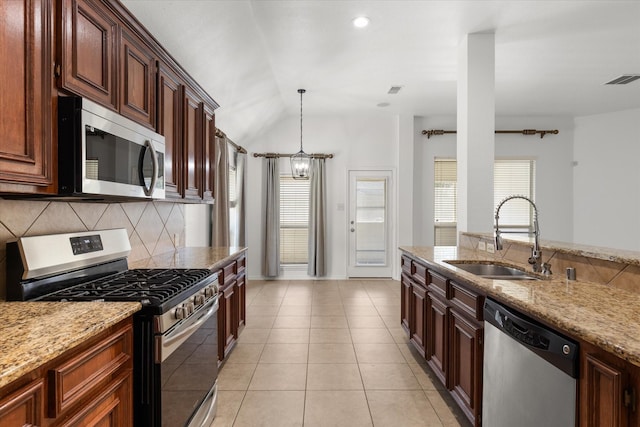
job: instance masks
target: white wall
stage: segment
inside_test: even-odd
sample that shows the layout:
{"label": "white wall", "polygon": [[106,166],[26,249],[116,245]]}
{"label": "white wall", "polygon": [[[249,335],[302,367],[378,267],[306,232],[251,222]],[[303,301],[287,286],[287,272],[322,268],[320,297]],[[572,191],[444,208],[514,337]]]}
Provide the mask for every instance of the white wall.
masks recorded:
{"label": "white wall", "polygon": [[[559,135],[547,135],[542,139],[538,136],[528,136],[513,134],[496,135],[495,144],[495,158],[530,158],[536,160],[536,203],[539,209],[541,236],[545,239],[572,242],[572,176],[573,122],[571,118],[498,116],[496,120],[496,129],[514,130],[529,129],[559,129]],[[415,167],[415,192],[422,195],[422,199],[416,202],[414,226],[414,245],[432,245],[434,240],[433,219],[434,191],[433,164],[434,158],[456,158],[456,134],[433,136],[429,139],[416,132],[415,155],[420,167]],[[417,129],[456,130],[456,118],[452,116],[430,116],[415,119]],[[470,230],[480,232],[492,232],[488,230]]]}
{"label": "white wall", "polygon": [[185,231],[185,246],[205,247],[211,245],[211,206],[206,204],[185,204],[184,207]]}
{"label": "white wall", "polygon": [[618,112],[575,118],[574,160],[578,163],[574,168],[574,214],[573,235],[576,243],[640,251],[640,108]]}
{"label": "white wall", "polygon": [[[347,275],[348,186],[347,178],[349,169],[397,169],[398,118],[380,115],[348,117],[330,116],[304,117],[303,144],[306,153],[332,153],[336,156],[326,162],[327,182],[327,239],[329,246],[327,257],[327,278],[340,279]],[[262,206],[264,158],[254,158],[251,154],[255,152],[269,152],[292,153],[298,151],[300,139],[299,116],[292,116],[275,124],[257,140],[243,142],[242,145],[249,147],[247,182],[247,203],[248,269],[249,278],[262,278],[262,264],[263,252],[262,243],[264,215]],[[309,278],[305,272],[286,272],[278,279],[301,278]],[[287,158],[281,159],[281,170],[290,170]]]}

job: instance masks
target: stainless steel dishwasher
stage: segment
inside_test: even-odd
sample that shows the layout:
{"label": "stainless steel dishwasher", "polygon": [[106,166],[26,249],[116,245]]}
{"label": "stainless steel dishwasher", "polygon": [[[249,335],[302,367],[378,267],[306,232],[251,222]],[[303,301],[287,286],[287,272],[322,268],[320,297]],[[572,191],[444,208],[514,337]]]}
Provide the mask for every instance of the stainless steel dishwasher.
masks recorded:
{"label": "stainless steel dishwasher", "polygon": [[484,305],[485,330],[483,373],[483,427],[556,427],[575,427],[578,365],[578,344],[523,314],[487,298]]}

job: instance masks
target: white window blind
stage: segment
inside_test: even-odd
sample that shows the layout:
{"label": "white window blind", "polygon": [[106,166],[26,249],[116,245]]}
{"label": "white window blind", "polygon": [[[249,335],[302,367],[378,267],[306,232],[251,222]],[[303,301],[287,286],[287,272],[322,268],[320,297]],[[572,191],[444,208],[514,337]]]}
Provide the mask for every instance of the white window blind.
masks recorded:
{"label": "white window blind", "polygon": [[282,264],[306,264],[308,261],[308,235],[309,213],[309,180],[295,180],[289,175],[280,175],[280,258]]}
{"label": "white window blind", "polygon": [[456,160],[450,159],[435,159],[434,168],[435,193],[434,214],[434,219],[435,223],[434,230],[435,239],[434,244],[439,246],[446,245],[456,245],[457,241],[457,225],[456,227],[457,209],[456,195],[457,187],[457,167]]}
{"label": "white window blind", "polygon": [[[534,201],[535,193],[535,160],[496,160],[494,167],[494,205],[495,207],[505,198],[511,195],[522,195],[527,197]],[[521,228],[530,229],[533,218],[533,208],[526,200],[514,199],[503,205],[500,211],[500,223],[501,227],[510,228]]]}
{"label": "white window blind", "polygon": [[[434,159],[434,245],[456,245],[457,229],[456,191],[457,187],[457,164],[455,159]],[[523,195],[534,201],[535,195],[535,160],[496,160],[494,166],[494,208],[505,198],[511,195]],[[500,220],[501,228],[527,230],[531,229],[533,211],[531,205],[523,200],[514,199],[503,206],[500,212]]]}

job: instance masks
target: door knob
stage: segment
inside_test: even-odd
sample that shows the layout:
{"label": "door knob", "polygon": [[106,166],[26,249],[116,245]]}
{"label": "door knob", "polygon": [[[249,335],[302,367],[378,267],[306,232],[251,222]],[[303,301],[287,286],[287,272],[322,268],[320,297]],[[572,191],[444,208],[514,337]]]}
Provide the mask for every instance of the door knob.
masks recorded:
{"label": "door knob", "polygon": [[353,232],[356,230],[353,228],[351,228],[350,231]]}

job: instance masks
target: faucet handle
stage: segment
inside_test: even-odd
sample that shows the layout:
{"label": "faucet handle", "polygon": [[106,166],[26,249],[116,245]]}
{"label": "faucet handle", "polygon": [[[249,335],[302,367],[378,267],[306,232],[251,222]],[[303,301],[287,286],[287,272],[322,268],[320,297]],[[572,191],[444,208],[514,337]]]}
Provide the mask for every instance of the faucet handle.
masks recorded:
{"label": "faucet handle", "polygon": [[549,263],[542,263],[542,274],[546,276],[552,275],[551,266],[551,264]]}

